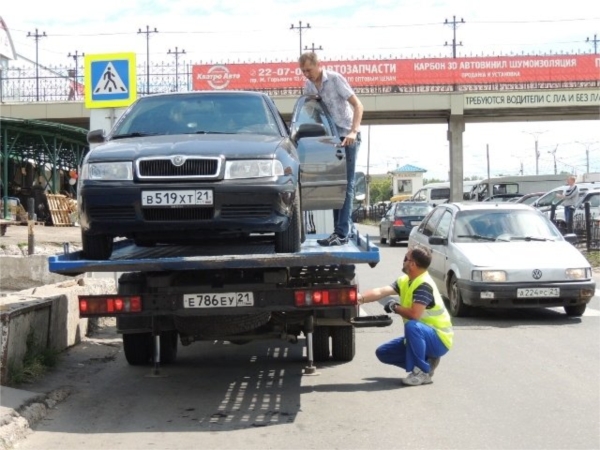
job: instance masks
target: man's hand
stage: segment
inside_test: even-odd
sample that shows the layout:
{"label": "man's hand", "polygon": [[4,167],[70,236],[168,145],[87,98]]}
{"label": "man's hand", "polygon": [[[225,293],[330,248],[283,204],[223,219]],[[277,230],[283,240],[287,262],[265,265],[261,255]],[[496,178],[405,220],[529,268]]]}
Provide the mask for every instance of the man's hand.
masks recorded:
{"label": "man's hand", "polygon": [[386,313],[395,313],[395,308],[398,304],[396,300],[391,299],[384,305],[384,309]]}

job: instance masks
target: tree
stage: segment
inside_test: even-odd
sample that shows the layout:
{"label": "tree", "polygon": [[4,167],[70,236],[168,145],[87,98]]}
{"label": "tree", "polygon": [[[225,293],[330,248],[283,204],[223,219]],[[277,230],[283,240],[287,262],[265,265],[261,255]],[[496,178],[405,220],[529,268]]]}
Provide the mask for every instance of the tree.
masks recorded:
{"label": "tree", "polygon": [[371,204],[375,204],[382,201],[387,201],[391,198],[393,193],[392,186],[392,181],[390,177],[385,179],[376,179],[371,181],[370,186],[370,194]]}

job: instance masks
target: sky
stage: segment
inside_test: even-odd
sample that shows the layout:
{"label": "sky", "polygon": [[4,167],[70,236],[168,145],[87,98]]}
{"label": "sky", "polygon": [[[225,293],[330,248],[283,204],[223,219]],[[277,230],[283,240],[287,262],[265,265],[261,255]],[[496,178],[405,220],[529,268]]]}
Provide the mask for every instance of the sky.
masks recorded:
{"label": "sky", "polygon": [[[49,66],[74,64],[68,53],[91,54],[135,52],[138,64],[146,63],[148,53],[152,62],[173,62],[174,50],[187,52],[178,57],[180,63],[204,63],[296,61],[301,48],[316,46],[322,60],[440,57],[452,57],[453,28],[444,21],[465,21],[456,28],[457,56],[471,56],[594,53],[594,38],[600,38],[600,2],[596,0],[572,0],[567,4],[537,0],[508,0],[494,2],[475,0],[313,0],[194,0],[105,0],[95,3],[66,0],[56,0],[31,6],[31,2],[5,1],[0,8],[0,15],[8,26],[17,53],[31,60],[36,59],[36,40],[27,34],[46,33],[37,43],[38,63]],[[470,177],[487,175],[488,149],[491,175],[535,174],[535,138],[539,139],[539,173],[554,173],[554,162],[558,172],[585,173],[588,155],[590,172],[600,172],[600,111],[598,120],[467,124],[464,136],[464,175]],[[356,168],[372,174],[383,173],[408,163],[426,169],[425,178],[448,179],[449,158],[446,125],[394,125],[362,127],[363,141]],[[301,44],[299,26],[303,27]]]}

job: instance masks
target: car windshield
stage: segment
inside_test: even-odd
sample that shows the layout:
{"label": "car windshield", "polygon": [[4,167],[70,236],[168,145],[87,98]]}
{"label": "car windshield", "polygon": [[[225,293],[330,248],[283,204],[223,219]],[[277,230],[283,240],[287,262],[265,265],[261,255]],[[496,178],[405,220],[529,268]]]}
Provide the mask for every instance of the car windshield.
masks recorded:
{"label": "car windshield", "polygon": [[275,116],[261,96],[245,94],[218,93],[186,94],[151,96],[142,98],[131,107],[118,122],[112,134],[112,138],[135,137],[153,135],[198,134],[246,134],[281,135]]}
{"label": "car windshield", "polygon": [[542,241],[549,240],[559,240],[561,235],[554,225],[545,217],[533,210],[476,210],[459,212],[456,217],[453,234],[454,242],[494,241],[498,242],[530,240]]}
{"label": "car windshield", "polygon": [[404,204],[400,203],[396,211],[396,216],[424,216],[428,214],[433,208],[431,205],[427,204],[420,205],[410,204]]}

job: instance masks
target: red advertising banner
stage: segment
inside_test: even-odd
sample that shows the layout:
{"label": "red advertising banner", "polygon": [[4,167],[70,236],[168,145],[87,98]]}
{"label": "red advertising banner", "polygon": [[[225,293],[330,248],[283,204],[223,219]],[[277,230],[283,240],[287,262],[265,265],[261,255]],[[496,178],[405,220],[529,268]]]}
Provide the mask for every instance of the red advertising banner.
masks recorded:
{"label": "red advertising banner", "polygon": [[[353,87],[476,84],[545,82],[592,81],[600,80],[600,55],[554,55],[552,56],[509,56],[487,57],[378,60],[324,61],[320,65],[344,75]],[[281,89],[302,87],[305,80],[296,62],[266,63],[193,65],[193,90],[244,89]]]}

